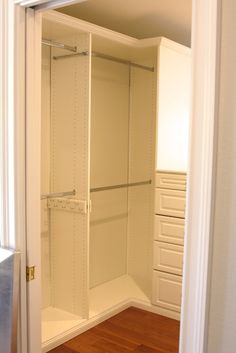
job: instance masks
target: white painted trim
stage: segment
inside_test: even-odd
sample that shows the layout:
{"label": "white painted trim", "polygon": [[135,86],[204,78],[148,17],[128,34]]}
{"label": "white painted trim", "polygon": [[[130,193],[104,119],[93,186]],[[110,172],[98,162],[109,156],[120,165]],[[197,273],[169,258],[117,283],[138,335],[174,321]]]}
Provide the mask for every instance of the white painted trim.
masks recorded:
{"label": "white painted trim", "polygon": [[89,32],[95,35],[96,35],[100,36],[109,40],[116,41],[122,44],[127,45],[132,45],[136,46],[139,41],[139,40],[129,36],[116,32],[82,20],[72,17],[71,16],[54,11],[50,11],[44,14],[43,13],[43,18],[60,24],[67,25],[68,25],[69,22],[70,27],[72,27],[80,31],[85,32]]}
{"label": "white painted trim", "polygon": [[73,4],[83,2],[88,0],[50,0],[48,1],[43,3],[36,6],[34,7],[35,11],[41,11],[39,12],[45,11],[50,9],[59,8],[64,6],[68,6]]}
{"label": "white painted trim", "polygon": [[20,293],[19,324],[19,333],[18,346],[21,353],[27,352],[27,311],[26,274],[25,270],[26,266],[26,220],[25,187],[25,116],[25,10],[17,5],[15,8],[15,88],[15,105],[14,110],[15,120],[14,118],[15,126],[14,128],[15,132],[15,202],[16,230],[16,247],[20,252],[21,256],[20,281]]}
{"label": "white painted trim", "polygon": [[151,47],[159,45],[161,45],[172,50],[174,50],[178,52],[179,53],[189,56],[191,55],[191,48],[185,46],[181,44],[175,42],[165,37],[153,37],[155,38],[140,39],[138,44],[141,47]]}
{"label": "white painted trim", "polygon": [[2,134],[0,166],[1,176],[0,186],[1,190],[0,194],[1,208],[0,220],[2,233],[1,240],[3,246],[13,248],[21,252],[21,257],[19,310],[18,337],[18,352],[23,353],[27,351],[27,331],[26,308],[25,264],[26,255],[25,236],[25,129],[25,52],[25,26],[24,9],[14,5],[13,1],[3,0],[0,4],[0,48],[1,53],[0,60],[1,81],[0,92],[1,125],[0,130]]}
{"label": "white painted trim", "polygon": [[0,88],[1,102],[1,114],[0,139],[1,146],[0,150],[1,172],[0,179],[1,183],[0,188],[0,196],[1,200],[0,213],[1,230],[0,239],[2,246],[9,247],[15,250],[15,166],[15,159],[14,150],[15,146],[14,115],[14,101],[15,97],[14,90],[15,83],[14,76],[14,7],[13,1],[3,0],[0,5],[1,37],[1,53],[0,62],[1,84]]}
{"label": "white painted trim", "polygon": [[193,0],[192,44],[193,50],[192,87],[192,109],[189,165],[187,187],[187,206],[185,240],[182,307],[180,345],[180,353],[204,353],[207,339],[207,322],[208,310],[207,306],[209,293],[208,289],[210,280],[209,267],[211,260],[211,238],[212,212],[214,201],[215,150],[216,140],[215,134],[217,102],[217,79],[218,61],[219,19],[218,14],[220,0]]}
{"label": "white painted trim", "polygon": [[27,283],[28,315],[28,353],[41,353],[41,258],[40,213],[40,190],[41,186],[40,181],[41,134],[41,42],[41,15],[36,13],[31,9],[27,9],[26,14],[26,210],[27,214],[26,221],[27,245],[27,266],[35,266],[35,279]]}
{"label": "white painted trim", "polygon": [[70,5],[76,3],[87,1],[88,0],[15,0],[15,4],[24,7],[34,7],[35,10],[39,10],[41,11],[50,9],[57,8]]}
{"label": "white painted trim", "polygon": [[3,247],[7,241],[5,239],[7,226],[6,225],[6,216],[5,212],[6,202],[6,161],[6,135],[5,128],[7,113],[6,115],[7,103],[7,79],[6,75],[7,69],[7,41],[6,20],[5,5],[4,1],[1,1],[0,6],[0,81],[1,79],[0,86],[0,243]]}
{"label": "white painted trim", "polygon": [[167,38],[163,37],[156,37],[144,39],[139,39],[99,26],[80,19],[75,18],[65,14],[60,13],[53,11],[49,11],[43,15],[43,18],[62,24],[67,25],[69,22],[71,26],[77,29],[85,32],[89,32],[95,35],[105,38],[109,40],[115,41],[121,44],[135,47],[146,48],[161,45],[177,51],[186,55],[191,55],[191,49],[185,46],[175,42]]}

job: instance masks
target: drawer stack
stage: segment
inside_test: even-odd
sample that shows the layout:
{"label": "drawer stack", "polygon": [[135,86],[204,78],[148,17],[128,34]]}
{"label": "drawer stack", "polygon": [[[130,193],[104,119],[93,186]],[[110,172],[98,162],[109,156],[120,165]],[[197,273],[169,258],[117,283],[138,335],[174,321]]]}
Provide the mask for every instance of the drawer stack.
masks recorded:
{"label": "drawer stack", "polygon": [[182,280],[183,256],[184,234],[185,209],[186,191],[186,174],[182,173],[156,172],[155,191],[155,219],[154,242],[153,267],[153,304],[165,309],[180,313],[181,302]]}

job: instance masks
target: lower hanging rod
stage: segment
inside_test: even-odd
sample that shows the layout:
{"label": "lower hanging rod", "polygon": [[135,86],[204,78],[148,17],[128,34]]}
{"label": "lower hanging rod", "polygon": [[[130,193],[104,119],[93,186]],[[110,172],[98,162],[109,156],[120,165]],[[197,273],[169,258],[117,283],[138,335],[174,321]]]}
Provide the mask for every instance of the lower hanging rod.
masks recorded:
{"label": "lower hanging rod", "polygon": [[[92,57],[96,57],[98,58],[107,60],[123,64],[132,66],[138,68],[153,72],[154,72],[154,67],[147,66],[132,62],[131,61],[119,58],[105,54],[97,52],[92,52],[91,55]],[[89,55],[89,52],[85,51],[81,51],[83,52],[77,52],[73,54],[61,55],[57,56],[53,56],[54,61],[55,60],[58,60],[63,59],[70,58],[78,56],[78,57],[83,56]]]}
{"label": "lower hanging rod", "polygon": [[76,190],[71,190],[73,191],[60,192],[56,193],[42,194],[41,196],[41,200],[46,199],[52,198],[63,197],[74,195],[76,194]]}
{"label": "lower hanging rod", "polygon": [[152,183],[152,180],[146,180],[148,181],[135,182],[131,183],[121,184],[109,186],[95,188],[91,188],[90,191],[91,193],[96,192],[104,191],[108,190],[124,188],[138,186],[144,185],[148,185]]}

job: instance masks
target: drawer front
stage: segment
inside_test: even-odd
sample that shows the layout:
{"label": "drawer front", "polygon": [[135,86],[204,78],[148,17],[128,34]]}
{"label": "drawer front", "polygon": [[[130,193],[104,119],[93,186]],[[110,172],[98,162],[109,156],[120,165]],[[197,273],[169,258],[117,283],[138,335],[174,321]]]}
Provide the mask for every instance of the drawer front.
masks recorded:
{"label": "drawer front", "polygon": [[167,189],[180,190],[186,190],[186,174],[170,173],[160,172],[156,172],[155,182],[155,186],[159,188]]}
{"label": "drawer front", "polygon": [[164,242],[180,245],[184,245],[184,225],[185,221],[184,219],[174,218],[172,217],[155,215],[154,239],[157,240]]}
{"label": "drawer front", "polygon": [[153,304],[173,311],[180,312],[181,304],[182,281],[182,277],[180,276],[165,273],[157,271],[153,271]]}
{"label": "drawer front", "polygon": [[183,246],[174,245],[160,242],[154,241],[154,248],[153,265],[154,269],[174,274],[181,275],[182,275],[183,261]]}
{"label": "drawer front", "polygon": [[170,216],[184,218],[185,214],[186,192],[184,191],[179,191],[163,189],[157,189],[156,187],[155,192],[155,214]]}

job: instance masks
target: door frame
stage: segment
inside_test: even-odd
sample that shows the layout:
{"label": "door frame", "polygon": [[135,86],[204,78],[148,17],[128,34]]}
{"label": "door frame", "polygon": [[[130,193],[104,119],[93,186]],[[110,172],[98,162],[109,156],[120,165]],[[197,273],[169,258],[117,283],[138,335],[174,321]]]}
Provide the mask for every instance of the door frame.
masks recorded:
{"label": "door frame", "polygon": [[[191,142],[189,158],[186,227],[185,251],[180,342],[180,353],[206,353],[208,314],[209,286],[211,278],[211,251],[213,215],[215,191],[215,162],[217,138],[218,80],[220,34],[221,0],[193,0],[192,37],[192,109],[190,129]],[[2,97],[5,117],[4,128],[2,136],[4,157],[0,159],[3,168],[6,172],[4,176],[4,188],[11,191],[4,194],[3,204],[5,212],[1,212],[0,217],[2,221],[15,219],[14,230],[6,227],[3,245],[15,248],[22,251],[21,292],[21,336],[22,347],[21,352],[33,353],[29,346],[26,351],[27,323],[30,328],[31,320],[25,316],[27,311],[26,292],[25,271],[25,264],[28,263],[25,234],[29,217],[27,213],[25,191],[28,187],[29,177],[25,171],[25,154],[27,147],[25,143],[25,102],[26,94],[23,88],[25,83],[24,70],[26,60],[24,36],[25,26],[25,9],[21,8],[10,0],[2,0],[3,4],[11,10],[3,14],[5,20],[0,22],[5,37],[1,50],[0,63],[7,74],[3,79],[3,83],[0,88]],[[37,11],[42,11],[50,6],[49,1],[36,10],[32,10],[35,15],[31,23],[31,35],[37,32]],[[32,75],[37,66],[37,54],[31,61]],[[38,78],[29,83],[33,86],[33,92],[37,92]],[[31,109],[37,104],[38,95],[34,94]],[[16,14],[14,18],[15,31],[10,27],[13,23],[12,18],[12,9]],[[10,55],[11,61],[5,61],[4,50]],[[64,0],[63,5],[71,1]],[[32,197],[28,194],[27,198]]]}

